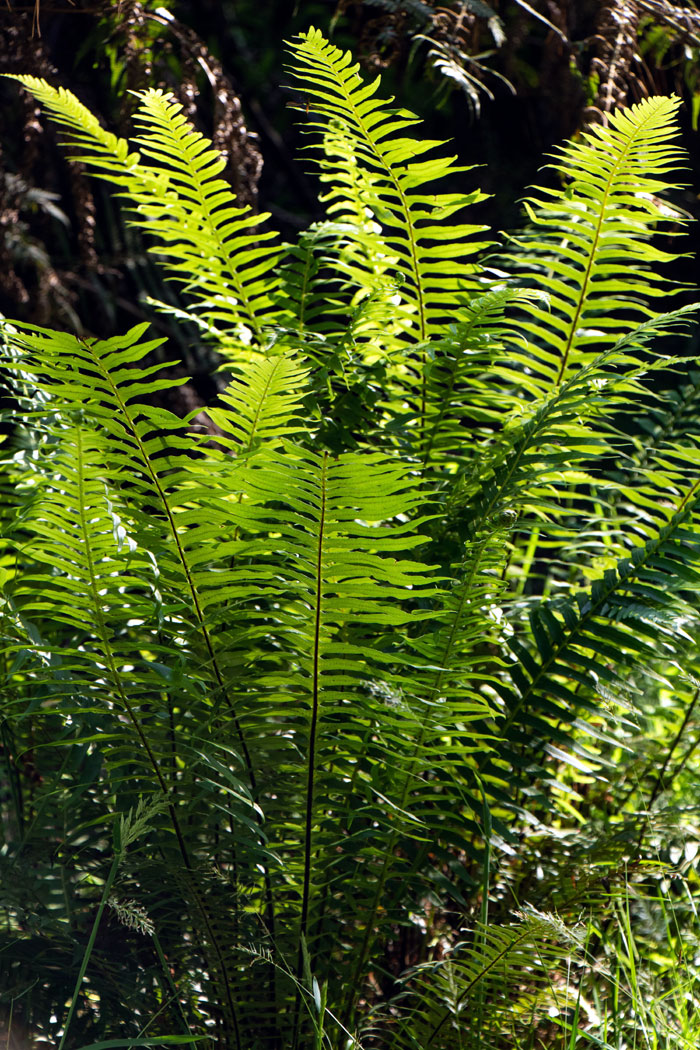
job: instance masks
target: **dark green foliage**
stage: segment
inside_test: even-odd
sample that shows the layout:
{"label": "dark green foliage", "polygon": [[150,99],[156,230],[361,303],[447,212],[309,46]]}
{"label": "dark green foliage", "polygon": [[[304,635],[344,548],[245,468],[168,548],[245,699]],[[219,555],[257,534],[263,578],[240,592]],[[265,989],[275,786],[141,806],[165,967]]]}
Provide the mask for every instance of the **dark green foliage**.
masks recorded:
{"label": "dark green foliage", "polygon": [[[482,197],[473,190],[445,191],[470,171],[441,156],[442,143],[406,137],[417,119],[382,100],[345,55],[312,30],[292,45],[292,77],[305,96],[329,214],[293,247],[279,246],[220,179],[222,161],[162,91],[140,93],[136,148],[108,133],[74,97],[32,77],[20,77],[64,130],[72,153],[119,192],[186,302],[175,314],[197,322],[234,377],[211,412],[216,440],[192,434],[190,422],[152,404],[153,396],[174,384],[151,359],[157,344],[141,325],[108,340],[85,339],[25,324],[5,324],[6,372],[15,389],[20,442],[5,460],[3,772],[1,996],[42,1038],[77,1046],[121,1037],[137,1046],[170,1034],[239,1050],[333,1046],[506,1047],[531,1035],[562,1002],[558,968],[587,952],[559,917],[491,893],[525,834],[579,812],[572,779],[612,776],[614,750],[671,676],[695,673],[700,489],[695,393],[660,390],[657,375],[686,364],[662,357],[656,340],[688,323],[694,307],[657,310],[671,289],[658,269],[673,256],[650,243],[656,227],[679,217],[661,198],[680,156],[673,142],[677,99],[652,97],[557,153],[560,189],[535,191],[527,203],[532,225],[512,246],[512,278],[484,264],[485,229],[462,213]],[[393,963],[397,944],[436,912],[425,942]]]}

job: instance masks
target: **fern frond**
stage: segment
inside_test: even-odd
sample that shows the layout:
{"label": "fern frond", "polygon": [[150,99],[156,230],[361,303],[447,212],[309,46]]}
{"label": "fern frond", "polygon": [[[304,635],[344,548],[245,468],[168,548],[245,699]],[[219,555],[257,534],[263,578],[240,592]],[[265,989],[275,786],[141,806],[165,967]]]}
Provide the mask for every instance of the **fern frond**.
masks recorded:
{"label": "fern frond", "polygon": [[[421,498],[405,468],[379,453],[320,454],[285,442],[278,456],[252,460],[244,472],[243,487],[251,501],[242,505],[246,533],[279,533],[285,555],[281,562],[272,554],[282,578],[281,589],[289,595],[277,612],[270,610],[270,628],[293,658],[297,669],[280,693],[275,650],[271,650],[270,674],[263,672],[264,659],[258,670],[259,683],[272,691],[266,700],[258,699],[249,717],[263,734],[271,719],[308,717],[308,763],[313,771],[319,763],[317,754],[342,739],[348,762],[354,750],[355,728],[364,704],[372,711],[370,683],[391,668],[391,633],[422,616],[403,607],[403,603],[427,598],[434,588],[425,566],[399,555],[421,543],[405,524],[379,524],[412,512]],[[385,654],[380,647],[363,648],[362,637],[378,630],[387,633]],[[264,545],[252,542],[249,555],[266,557]],[[262,566],[250,564],[251,582]],[[311,823],[321,820],[314,807]],[[319,773],[321,783],[328,770]]]}
{"label": "fern frond", "polygon": [[524,202],[534,230],[530,235],[513,238],[518,250],[512,257],[515,266],[530,269],[525,278],[550,296],[550,309],[544,310],[534,302],[524,304],[521,329],[529,334],[528,362],[543,389],[564,379],[642,320],[656,316],[649,302],[674,292],[671,283],[660,275],[658,266],[676,257],[650,244],[650,235],[659,223],[672,219],[676,224],[682,221],[676,211],[659,201],[659,195],[674,187],[663,178],[680,165],[683,156],[671,140],[676,136],[673,120],[681,100],[655,96],[613,115],[608,126],[597,126],[582,134],[581,140],[559,148],[552,168],[564,182],[564,189],[540,188]]}
{"label": "fern frond", "polygon": [[206,327],[222,337],[230,352],[245,353],[245,347],[265,345],[264,326],[284,318],[275,293],[277,282],[271,277],[281,259],[281,248],[271,243],[276,234],[259,229],[269,215],[255,215],[249,206],[239,207],[229,184],[218,177],[226,163],[216,149],[184,119],[181,105],[160,90],[142,91],[135,121],[141,133],[135,140],[141,152],[129,152],[129,142],[103,130],[96,118],[68,91],[51,87],[45,80],[30,76],[12,75],[42,103],[53,120],[68,132],[66,144],[89,171],[119,187],[135,217],[131,221],[157,240],[152,250],[193,301],[193,309]]}
{"label": "fern frond", "polygon": [[[17,583],[13,597],[18,609],[17,625],[26,636],[28,623],[57,622],[63,624],[74,640],[71,646],[64,645],[59,658],[64,672],[63,687],[53,693],[71,696],[77,682],[84,682],[86,691],[93,692],[95,703],[114,704],[130,720],[139,744],[134,751],[146,768],[142,775],[159,778],[161,790],[167,795],[167,786],[161,776],[158,759],[141,725],[140,711],[143,694],[153,697],[154,685],[122,673],[122,667],[133,655],[133,638],[127,628],[129,620],[142,621],[148,616],[148,595],[145,581],[151,572],[124,530],[124,513],[101,479],[103,468],[98,449],[79,429],[71,428],[62,433],[62,454],[55,459],[55,472],[50,482],[43,484],[21,526],[33,539],[23,546],[23,557],[34,565]],[[96,661],[101,668],[105,682],[90,689],[90,668]],[[31,648],[30,636],[25,638],[24,645]],[[85,638],[86,625],[93,626]],[[53,644],[46,642],[48,653]]]}
{"label": "fern frond", "polygon": [[310,372],[293,356],[288,354],[273,356],[249,363],[220,396],[220,401],[229,406],[227,410],[215,406],[208,408],[208,414],[224,433],[221,442],[236,452],[239,457],[248,455],[261,448],[268,452],[304,429],[299,421],[294,425],[294,414],[299,412],[301,397]]}
{"label": "fern frond", "polygon": [[587,772],[599,764],[599,757],[568,731],[582,712],[598,713],[597,697],[625,699],[625,680],[633,666],[653,673],[658,661],[682,661],[698,626],[694,591],[700,579],[697,567],[700,518],[699,450],[683,448],[656,458],[655,469],[648,470],[646,487],[627,491],[641,511],[635,529],[637,541],[615,556],[613,548],[601,576],[570,598],[525,603],[529,616],[529,641],[516,634],[508,642],[513,656],[508,672],[510,680],[494,684],[503,704],[505,718],[500,727],[503,742],[480,764],[483,777],[490,782],[502,784],[497,793],[501,804],[510,806],[505,786],[519,765],[516,756],[526,739],[529,759],[523,782],[545,775],[541,760],[547,753],[560,763],[567,763]]}
{"label": "fern frond", "polygon": [[331,222],[313,223],[307,230],[302,232],[296,245],[288,246],[287,256],[280,268],[281,290],[284,299],[294,316],[290,324],[290,338],[298,343],[300,337],[319,336],[324,340],[334,336],[343,340],[343,310],[348,305],[341,300],[339,292],[332,294],[330,289],[339,289],[340,282],[333,268],[328,266],[333,250],[340,242],[343,232],[338,225]]}
{"label": "fern frond", "polygon": [[477,924],[469,939],[456,945],[438,962],[425,964],[405,974],[401,982],[405,989],[395,1002],[395,1018],[380,1030],[380,1043],[385,1046],[444,1050],[457,1046],[499,1047],[504,1036],[514,1041],[536,1023],[538,1013],[543,1017],[550,1005],[563,1006],[551,982],[550,973],[563,963],[568,963],[577,941],[559,918],[531,910],[519,916],[519,921],[508,926]]}
{"label": "fern frond", "polygon": [[[410,113],[393,109],[376,95],[379,81],[364,84],[350,56],[327,42],[319,31],[311,29],[292,45],[294,64],[291,71],[295,81],[310,99],[314,118],[309,127],[322,130],[328,147],[320,167],[332,186],[323,197],[336,219],[354,228],[358,249],[353,260],[354,276],[360,288],[371,293],[379,275],[370,261],[383,255],[383,277],[395,276],[396,285],[391,298],[401,310],[390,310],[385,298],[369,328],[381,346],[380,315],[393,324],[385,346],[389,349],[396,343],[396,318],[408,337],[422,346],[417,361],[418,383],[421,389],[418,429],[422,432],[427,405],[424,370],[428,358],[424,344],[446,322],[460,320],[464,306],[478,286],[474,256],[486,243],[475,238],[484,233],[484,226],[448,222],[453,216],[484,197],[481,193],[428,192],[425,187],[468,170],[449,159],[416,160],[443,143],[406,137],[401,134],[419,121]],[[381,248],[375,230],[357,222],[358,187],[366,217],[381,228]],[[338,133],[349,148],[337,149]],[[342,131],[328,135],[328,125]]]}
{"label": "fern frond", "polygon": [[[513,525],[524,513],[560,522],[563,509],[559,501],[565,492],[569,497],[575,488],[580,499],[586,499],[584,486],[597,484],[582,471],[611,453],[620,438],[605,418],[624,409],[631,396],[643,396],[641,377],[654,368],[654,363],[636,351],[651,337],[672,331],[692,309],[684,308],[677,312],[659,317],[618,341],[612,349],[597,356],[550,393],[528,401],[513,402],[515,391],[506,389],[499,397],[509,408],[509,426],[492,438],[488,431],[461,471],[447,496],[450,517],[463,523],[467,535],[487,527],[489,520],[502,514]],[[508,371],[496,365],[492,371],[506,386]]]}
{"label": "fern frond", "polygon": [[[229,184],[217,177],[226,163],[212,145],[186,121],[179,103],[157,90],[142,92],[135,120],[141,133],[135,140],[143,155],[155,160],[157,170],[166,172],[168,191],[157,199],[131,191],[130,196],[138,208],[135,222],[158,239],[158,254],[166,260],[169,269],[195,298],[197,309],[206,321],[227,332],[236,331],[259,346],[264,344],[263,326],[284,319],[275,303],[276,280],[273,276],[281,259],[281,247],[271,243],[277,235],[259,228],[269,215],[255,215],[249,207],[238,207]],[[210,261],[206,270],[202,267],[202,257]]]}
{"label": "fern frond", "polygon": [[400,260],[391,250],[381,225],[377,220],[371,205],[375,192],[373,175],[362,166],[355,154],[355,137],[345,126],[334,122],[323,137],[323,153],[325,159],[321,161],[321,182],[329,184],[331,189],[319,196],[332,220],[328,225],[338,232],[339,238],[334,250],[333,268],[344,280],[342,289],[348,299],[352,337],[363,346],[366,355],[381,353],[386,355],[401,349],[415,324],[415,309],[398,290],[405,280]]}
{"label": "fern frond", "polygon": [[[448,474],[459,475],[483,457],[485,444],[498,420],[515,408],[505,377],[498,366],[505,346],[517,340],[517,336],[506,316],[507,309],[530,297],[546,303],[546,294],[502,287],[472,298],[463,310],[465,320],[449,326],[443,338],[432,340],[428,347],[429,362],[426,366],[426,392],[428,407],[422,443],[416,450],[424,465]],[[405,398],[416,397],[406,384]]]}
{"label": "fern frond", "polygon": [[[188,643],[201,650],[204,665],[213,677],[216,703],[233,704],[213,637],[218,623],[225,619],[227,597],[239,593],[234,568],[212,573],[208,565],[237,549],[237,510],[241,501],[228,498],[241,490],[232,476],[237,464],[219,455],[201,475],[191,458],[192,440],[185,437],[181,419],[147,404],[148,394],[172,383],[152,376],[157,366],[141,368],[135,366],[160,341],[138,342],[147,326],[141,324],[119,339],[87,342],[34,328],[13,331],[13,344],[25,351],[18,367],[49,395],[53,411],[87,411],[91,429],[99,425],[104,438],[104,467],[115,486],[127,481],[135,533],[149,550],[159,552],[159,591],[168,616],[182,616],[189,627]],[[255,425],[261,421],[264,436],[266,411],[283,427],[283,409],[292,407],[296,399],[269,391],[277,367],[289,378],[301,379],[301,372],[273,360],[269,366],[260,365],[251,372],[250,415],[246,423],[236,423],[233,440],[247,439],[251,447],[255,442]],[[252,787],[256,776],[239,726],[236,733]],[[225,527],[230,529],[228,545],[220,542]],[[206,518],[194,508],[207,506]],[[256,408],[251,397],[259,397]]]}

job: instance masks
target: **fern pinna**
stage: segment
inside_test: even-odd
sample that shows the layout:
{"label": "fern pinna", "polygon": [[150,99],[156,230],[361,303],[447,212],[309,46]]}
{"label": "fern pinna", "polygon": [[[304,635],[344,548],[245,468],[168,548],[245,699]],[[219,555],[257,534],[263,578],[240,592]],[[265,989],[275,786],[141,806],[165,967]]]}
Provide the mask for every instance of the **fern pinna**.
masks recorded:
{"label": "fern pinna", "polygon": [[[153,395],[172,385],[144,325],[102,341],[6,322],[5,372],[14,390],[16,445],[4,460],[3,753],[7,758],[1,855],[4,985],[39,1035],[81,1045],[124,1035],[132,1045],[198,1041],[235,1049],[319,1046],[503,1046],[557,1000],[557,983],[536,977],[578,948],[562,921],[532,908],[490,909],[490,883],[524,827],[577,811],[565,795],[575,775],[611,776],[609,758],[643,685],[695,660],[700,461],[694,428],[667,423],[681,402],[662,382],[685,361],[660,356],[653,341],[685,325],[693,306],[662,314],[654,306],[672,288],[656,270],[673,256],[650,243],[655,228],[676,213],[660,200],[679,155],[673,143],[677,99],[649,98],[557,152],[557,187],[538,190],[526,201],[531,226],[510,242],[510,278],[483,264],[484,228],[467,220],[479,191],[433,192],[440,179],[467,181],[469,169],[430,152],[444,144],[406,137],[417,121],[366,85],[351,60],[312,29],[292,45],[292,80],[305,91],[329,219],[283,247],[219,177],[223,163],[169,95],[151,89],[138,98],[136,150],[110,133],[69,93],[30,76],[18,77],[63,129],[73,157],[116,186],[163,268],[183,286],[184,309],[223,356],[230,384],[210,410],[216,440],[193,434],[190,422],[152,404]],[[433,931],[392,971],[398,947],[439,903]],[[111,859],[111,829],[125,820],[139,830]],[[109,878],[86,955],[83,935],[109,864]],[[134,960],[123,981],[113,958],[116,943]],[[356,399],[353,426],[346,425],[347,398]]]}

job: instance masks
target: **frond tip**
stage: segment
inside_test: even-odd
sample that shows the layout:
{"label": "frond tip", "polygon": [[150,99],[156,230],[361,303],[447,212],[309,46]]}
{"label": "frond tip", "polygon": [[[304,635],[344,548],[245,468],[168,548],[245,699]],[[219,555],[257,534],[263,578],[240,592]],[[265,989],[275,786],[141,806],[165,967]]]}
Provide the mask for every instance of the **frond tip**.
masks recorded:
{"label": "frond tip", "polygon": [[655,96],[611,116],[609,126],[596,126],[559,149],[552,167],[564,181],[564,188],[537,187],[524,203],[533,229],[513,239],[515,248],[510,257],[529,284],[547,291],[551,301],[547,311],[534,302],[524,304],[520,328],[529,336],[531,365],[547,384],[559,382],[642,322],[656,315],[650,303],[675,291],[671,282],[659,273],[659,266],[677,257],[652,245],[649,238],[660,222],[682,223],[681,216],[658,196],[677,187],[663,177],[680,166],[683,154],[673,142],[679,132],[674,119],[680,105],[680,98]]}
{"label": "frond tip", "polygon": [[12,75],[40,101],[54,122],[67,132],[65,143],[73,160],[82,162],[90,173],[117,186],[132,215],[132,224],[140,227],[157,242],[151,249],[192,301],[195,314],[203,328],[218,340],[220,351],[248,357],[247,346],[260,347],[267,341],[263,330],[268,323],[280,322],[286,315],[275,294],[280,281],[275,275],[282,253],[274,232],[259,229],[269,215],[254,213],[248,205],[240,206],[229,184],[219,177],[226,163],[221,155],[185,118],[180,104],[170,94],[156,88],[138,92],[136,151],[130,151],[129,142],[103,129],[96,117],[69,91],[54,88],[41,78]]}
{"label": "frond tip", "polygon": [[383,250],[405,278],[396,291],[413,320],[413,339],[424,341],[448,319],[456,320],[468,293],[477,287],[475,255],[487,244],[478,238],[488,227],[447,221],[469,206],[486,198],[481,192],[461,193],[435,192],[435,183],[472,170],[467,166],[455,164],[455,158],[416,159],[446,144],[441,141],[406,136],[402,133],[420,123],[419,118],[377,96],[380,79],[366,85],[352,56],[329,43],[317,29],[311,29],[290,45],[293,56],[291,75],[310,100],[310,129],[321,132],[323,145],[330,129],[340,127],[347,148],[327,150],[321,162],[324,180],[332,185],[325,197],[337,221],[340,215],[352,214],[352,206],[346,208],[347,190],[361,179],[363,204],[382,230]]}

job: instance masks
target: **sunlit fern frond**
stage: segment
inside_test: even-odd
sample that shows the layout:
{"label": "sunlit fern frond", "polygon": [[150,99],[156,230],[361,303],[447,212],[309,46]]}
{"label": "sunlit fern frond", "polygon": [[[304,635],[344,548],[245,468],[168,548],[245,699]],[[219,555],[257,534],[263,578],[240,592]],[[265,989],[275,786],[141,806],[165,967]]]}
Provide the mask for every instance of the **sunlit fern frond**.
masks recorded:
{"label": "sunlit fern frond", "polygon": [[234,357],[244,354],[246,346],[261,347],[266,343],[263,327],[286,316],[276,295],[277,281],[272,276],[283,254],[273,232],[260,228],[269,216],[254,214],[249,206],[239,207],[230,185],[219,177],[226,163],[206,138],[192,128],[182,113],[182,107],[170,95],[154,89],[141,92],[135,121],[140,134],[133,140],[140,152],[130,150],[129,142],[104,130],[91,112],[68,91],[51,87],[45,80],[30,76],[15,76],[45,107],[51,118],[67,131],[66,142],[75,160],[82,161],[87,170],[119,187],[135,224],[156,240],[152,249],[170,276],[181,285],[205,331],[210,331]]}
{"label": "sunlit fern frond", "polygon": [[678,212],[659,198],[673,186],[665,177],[682,164],[682,155],[673,142],[677,134],[673,121],[681,100],[654,96],[612,116],[608,127],[596,126],[557,151],[551,168],[563,182],[562,188],[538,188],[525,202],[533,232],[514,238],[513,263],[525,272],[528,283],[547,292],[551,303],[546,310],[534,302],[524,304],[520,329],[528,335],[528,366],[543,389],[560,382],[640,322],[655,315],[652,302],[673,293],[673,285],[660,274],[660,266],[677,257],[649,243],[652,232],[664,221],[683,222]]}
{"label": "sunlit fern frond", "polygon": [[[607,711],[612,723],[623,717],[633,698],[624,685],[632,671],[658,675],[660,667],[676,661],[682,666],[698,629],[695,594],[700,578],[697,567],[700,548],[700,452],[685,446],[656,456],[636,488],[625,487],[625,495],[639,512],[634,526],[627,525],[623,540],[609,546],[590,583],[565,596],[523,601],[528,622],[519,627],[513,616],[514,633],[507,642],[512,654],[505,678],[494,685],[502,701],[504,718],[499,727],[502,742],[481,764],[482,776],[495,784],[500,805],[528,805],[523,794],[513,792],[513,769],[520,770],[514,781],[530,785],[544,776],[547,763],[570,765],[587,776],[596,768],[599,756],[594,734],[586,741],[585,727],[580,723]],[[525,767],[516,759],[519,752],[529,755]],[[569,728],[576,723],[583,731],[574,738]]]}
{"label": "sunlit fern frond", "polygon": [[[407,111],[395,109],[375,95],[380,81],[365,85],[349,53],[343,53],[312,28],[293,45],[292,75],[297,85],[311,100],[312,127],[327,133],[329,124],[340,123],[344,140],[353,147],[351,153],[333,150],[323,163],[324,174],[335,174],[336,181],[326,200],[333,205],[346,199],[346,184],[357,184],[358,166],[363,174],[365,205],[379,225],[390,256],[396,257],[396,268],[406,276],[399,295],[415,314],[412,330],[417,341],[423,341],[448,317],[455,319],[454,312],[476,286],[473,256],[484,244],[473,237],[484,232],[484,226],[447,223],[451,217],[483,197],[480,193],[430,193],[425,186],[469,170],[450,159],[439,158],[420,161],[415,159],[444,143],[400,135],[419,121]],[[346,208],[342,205],[333,212],[336,221]]]}

